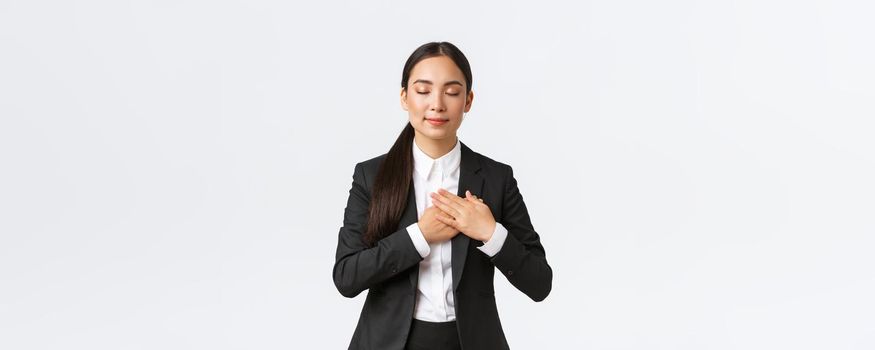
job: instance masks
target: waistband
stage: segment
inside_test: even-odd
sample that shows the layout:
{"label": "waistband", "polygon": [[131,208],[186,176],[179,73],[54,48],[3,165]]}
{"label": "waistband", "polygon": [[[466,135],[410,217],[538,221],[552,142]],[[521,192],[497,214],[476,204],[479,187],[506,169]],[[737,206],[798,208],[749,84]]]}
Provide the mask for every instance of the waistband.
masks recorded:
{"label": "waistband", "polygon": [[426,327],[438,328],[455,327],[456,321],[435,322],[416,319],[413,319],[413,324],[417,326]]}

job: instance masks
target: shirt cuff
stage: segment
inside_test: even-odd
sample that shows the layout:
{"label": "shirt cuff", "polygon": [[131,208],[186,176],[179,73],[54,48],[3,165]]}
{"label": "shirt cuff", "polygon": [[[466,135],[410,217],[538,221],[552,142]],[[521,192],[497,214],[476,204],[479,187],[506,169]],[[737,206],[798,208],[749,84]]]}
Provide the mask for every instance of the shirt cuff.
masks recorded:
{"label": "shirt cuff", "polygon": [[415,222],[406,228],[409,235],[417,251],[419,252],[420,256],[424,258],[428,256],[430,252],[430,247],[424,236],[420,230],[417,222]]}
{"label": "shirt cuff", "polygon": [[496,222],[495,230],[491,238],[482,245],[483,246],[476,247],[490,257],[492,257],[498,253],[503,245],[508,233],[507,229],[500,223]]}

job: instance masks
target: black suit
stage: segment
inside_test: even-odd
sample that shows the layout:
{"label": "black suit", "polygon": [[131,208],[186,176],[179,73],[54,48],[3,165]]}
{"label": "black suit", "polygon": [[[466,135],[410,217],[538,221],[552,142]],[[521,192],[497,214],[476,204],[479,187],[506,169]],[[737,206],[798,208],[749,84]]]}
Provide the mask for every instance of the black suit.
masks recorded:
{"label": "black suit", "polygon": [[[502,272],[511,284],[535,301],[541,301],[550,293],[552,282],[552,270],[546,261],[544,249],[532,224],[511,167],[475,152],[462,143],[458,195],[463,197],[466,189],[483,199],[492,211],[494,218],[509,231],[501,250],[491,258],[476,247],[484,244],[461,233],[452,238],[452,273],[457,327],[463,349],[475,350],[508,348],[495,303],[493,279],[495,268]],[[340,229],[333,273],[334,284],[343,296],[352,298],[369,288],[349,349],[367,349],[380,350],[403,349],[413,317],[418,278],[418,265],[422,259],[405,228],[418,220],[412,181],[405,210],[396,231],[381,240],[372,248],[367,248],[361,239],[365,229],[372,185],[381,161],[385,158],[385,154],[356,164],[343,223]]]}

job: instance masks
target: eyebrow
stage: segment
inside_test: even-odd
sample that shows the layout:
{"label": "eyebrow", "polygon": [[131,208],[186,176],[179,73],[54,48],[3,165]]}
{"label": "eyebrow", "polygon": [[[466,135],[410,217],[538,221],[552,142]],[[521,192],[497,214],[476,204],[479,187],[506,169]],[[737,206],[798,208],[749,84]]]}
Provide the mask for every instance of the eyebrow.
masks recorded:
{"label": "eyebrow", "polygon": [[[411,84],[422,83],[423,83],[431,85],[434,83],[432,81],[423,79],[417,79]],[[459,81],[457,80],[452,80],[445,83],[444,85],[453,85],[451,84],[462,86],[464,85]]]}

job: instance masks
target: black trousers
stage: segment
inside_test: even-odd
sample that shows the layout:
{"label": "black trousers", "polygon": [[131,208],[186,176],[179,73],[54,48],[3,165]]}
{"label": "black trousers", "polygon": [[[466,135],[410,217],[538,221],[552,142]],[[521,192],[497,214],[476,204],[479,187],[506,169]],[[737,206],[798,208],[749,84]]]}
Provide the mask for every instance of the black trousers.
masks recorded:
{"label": "black trousers", "polygon": [[443,322],[433,322],[414,319],[413,320],[405,349],[410,350],[460,350],[461,348],[458,332],[455,321]]}

